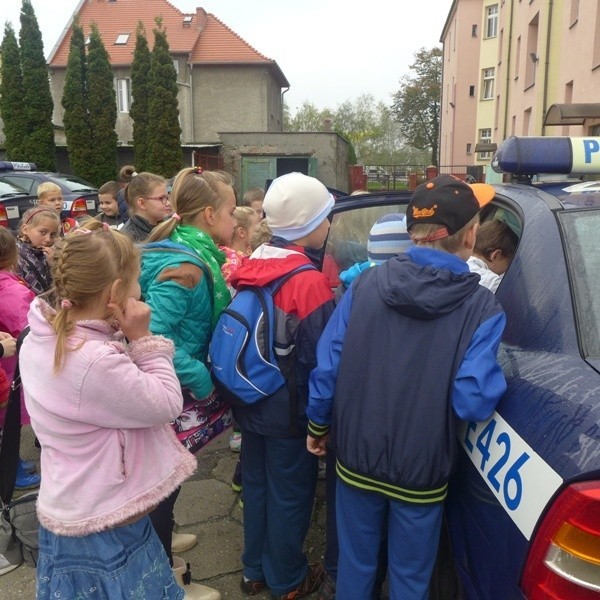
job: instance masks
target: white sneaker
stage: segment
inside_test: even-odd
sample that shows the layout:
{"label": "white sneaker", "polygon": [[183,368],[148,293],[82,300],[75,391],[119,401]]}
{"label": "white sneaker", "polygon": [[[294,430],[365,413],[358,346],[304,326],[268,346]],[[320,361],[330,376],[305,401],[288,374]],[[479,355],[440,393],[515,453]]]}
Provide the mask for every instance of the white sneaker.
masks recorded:
{"label": "white sneaker", "polygon": [[8,573],[18,568],[21,564],[13,564],[8,561],[4,556],[0,554],[0,576]]}
{"label": "white sneaker", "polygon": [[240,452],[241,450],[242,436],[241,432],[236,431],[231,434],[229,441],[229,446],[231,451],[236,452]]}
{"label": "white sneaker", "polygon": [[177,533],[173,532],[172,535],[171,546],[171,550],[173,554],[177,554],[188,550],[194,547],[197,543],[197,536],[193,534]]}

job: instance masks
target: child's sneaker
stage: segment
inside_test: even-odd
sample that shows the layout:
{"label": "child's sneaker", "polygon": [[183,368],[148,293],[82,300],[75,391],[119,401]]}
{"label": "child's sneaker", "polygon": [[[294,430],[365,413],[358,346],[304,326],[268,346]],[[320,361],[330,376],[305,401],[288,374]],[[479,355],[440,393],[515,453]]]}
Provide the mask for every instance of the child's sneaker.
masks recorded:
{"label": "child's sneaker", "polygon": [[298,588],[280,596],[272,596],[278,600],[293,600],[304,597],[317,590],[322,580],[324,573],[324,569],[322,564],[311,564],[305,577]]}
{"label": "child's sneaker", "polygon": [[231,451],[236,452],[240,452],[241,450],[242,436],[241,431],[234,430],[231,435],[229,441],[229,446]]}
{"label": "child's sneaker", "polygon": [[242,460],[238,459],[232,479],[231,486],[234,492],[239,493],[242,489],[242,480],[241,465],[241,461]]}

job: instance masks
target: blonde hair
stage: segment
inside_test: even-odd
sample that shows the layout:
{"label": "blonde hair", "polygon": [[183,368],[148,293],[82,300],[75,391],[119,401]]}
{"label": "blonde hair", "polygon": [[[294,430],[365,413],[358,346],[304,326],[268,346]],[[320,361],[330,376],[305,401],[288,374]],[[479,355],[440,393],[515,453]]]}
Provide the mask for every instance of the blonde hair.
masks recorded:
{"label": "blonde hair", "polygon": [[62,196],[62,191],[60,187],[56,184],[52,182],[44,182],[39,185],[37,189],[37,193],[38,199],[43,199],[42,197],[46,195],[55,192],[59,192]]}
{"label": "blonde hair", "polygon": [[414,224],[410,229],[409,233],[414,244],[421,246],[425,246],[445,251],[454,254],[458,252],[462,246],[467,232],[473,225],[479,221],[479,212],[472,219],[457,232],[449,236],[433,241],[423,241],[424,238],[428,238],[433,235],[439,230],[443,228],[443,225],[433,224]]}
{"label": "blonde hair", "polygon": [[0,227],[0,270],[5,271],[11,271],[16,267],[18,260],[18,252],[15,238],[11,231],[5,227]]}
{"label": "blonde hair", "polygon": [[151,242],[169,238],[179,221],[183,224],[190,224],[194,222],[198,214],[208,207],[213,207],[216,211],[224,201],[220,195],[218,185],[223,184],[233,188],[233,178],[224,171],[202,171],[198,167],[182,169],[176,176],[172,187],[171,200],[174,216],[159,224],[154,228],[146,241]]}
{"label": "blonde hair", "polygon": [[264,243],[268,243],[272,237],[272,233],[269,227],[266,218],[261,220],[259,224],[253,231],[251,235],[249,243],[253,251],[257,249],[261,245]]}
{"label": "blonde hair", "polygon": [[136,202],[137,198],[144,197],[152,193],[153,188],[157,186],[157,185],[166,184],[166,180],[162,176],[148,172],[142,172],[133,177],[127,186],[125,194],[127,203],[131,211],[135,214],[138,210]]}
{"label": "blonde hair", "polygon": [[61,224],[60,219],[56,212],[52,208],[45,206],[38,206],[25,212],[18,226],[18,235],[21,237],[25,235],[23,231],[24,226],[32,227],[37,225],[44,219],[49,219],[55,221],[59,230]]}
{"label": "blonde hair", "polygon": [[249,189],[244,193],[242,202],[243,206],[251,207],[252,202],[259,201],[263,201],[265,194],[264,190],[258,187],[254,187]]}
{"label": "blonde hair", "polygon": [[245,206],[236,207],[233,213],[233,216],[236,222],[236,227],[241,227],[248,232],[249,232],[251,226],[254,219],[258,219],[257,214],[251,207]]}
{"label": "blonde hair", "polygon": [[116,230],[107,228],[97,220],[91,218],[83,222],[80,228],[66,235],[58,245],[52,261],[52,272],[55,289],[56,313],[46,315],[57,336],[54,363],[55,372],[59,371],[64,363],[66,352],[76,350],[79,346],[68,346],[68,337],[73,332],[75,324],[69,317],[69,310],[74,307],[80,309],[93,306],[109,286],[118,279],[122,279],[122,289],[127,289],[132,281],[137,275],[139,264],[139,253],[129,237]]}

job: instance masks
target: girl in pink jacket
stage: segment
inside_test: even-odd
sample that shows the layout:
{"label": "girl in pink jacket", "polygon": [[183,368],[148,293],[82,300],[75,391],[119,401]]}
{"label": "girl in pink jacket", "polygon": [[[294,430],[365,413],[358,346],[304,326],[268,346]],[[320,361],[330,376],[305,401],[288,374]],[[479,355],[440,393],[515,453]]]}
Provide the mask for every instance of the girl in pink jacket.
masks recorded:
{"label": "girl in pink jacket", "polygon": [[52,271],[56,289],[57,306],[51,307],[41,297],[34,300],[29,313],[30,334],[25,338],[19,358],[26,403],[35,432],[41,444],[42,479],[38,501],[40,550],[37,571],[37,598],[102,598],[183,599],[184,591],[177,584],[164,551],[146,514],[194,472],[196,460],[177,440],[169,423],[182,411],[182,395],[172,364],[173,342],[149,332],[150,308],[139,300],[139,254],[128,237],[93,220],[64,238],[53,258]]}

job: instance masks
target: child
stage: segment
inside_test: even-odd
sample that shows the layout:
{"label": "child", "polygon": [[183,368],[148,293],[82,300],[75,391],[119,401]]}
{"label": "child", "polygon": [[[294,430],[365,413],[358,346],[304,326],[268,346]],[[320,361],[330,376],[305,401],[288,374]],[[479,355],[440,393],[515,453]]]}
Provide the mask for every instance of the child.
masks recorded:
{"label": "child", "polygon": [[[216,244],[231,242],[236,221],[233,216],[236,204],[231,178],[224,172],[203,171],[199,168],[187,168],[179,172],[174,182],[172,196],[174,212],[170,219],[157,226],[150,236],[143,252],[140,282],[143,294],[152,309],[151,330],[172,339],[175,346],[174,366],[185,397],[184,410],[175,421],[175,430],[182,443],[193,452],[198,451],[206,442],[231,424],[231,412],[220,398],[214,396],[212,382],[208,368],[208,348],[214,326],[220,314],[230,301],[230,293],[220,270],[226,257]],[[177,495],[176,491],[153,512],[152,519],[168,555],[182,533],[173,539],[173,508]],[[191,547],[196,541],[196,536],[187,533],[188,542],[180,550]],[[130,184],[131,188],[143,174],[139,174]]]}
{"label": "child", "polygon": [[133,178],[137,175],[136,168],[132,165],[124,165],[119,171],[117,181],[120,188],[117,195],[117,200],[119,208],[119,216],[124,223],[129,219],[129,209],[126,197],[126,188]]}
{"label": "child", "polygon": [[[10,334],[6,332],[0,332],[0,358],[10,358],[14,356],[16,352],[16,339]],[[0,363],[0,409],[6,408],[9,396],[11,381],[2,365]],[[5,298],[4,291],[3,289],[3,298]],[[0,231],[0,236],[2,235]]]}
{"label": "child", "polygon": [[370,598],[373,591],[380,541],[387,530],[390,597],[414,600],[426,598],[437,549],[444,500],[456,453],[455,418],[478,421],[490,416],[507,385],[495,357],[505,324],[505,315],[492,294],[477,283],[479,279],[468,271],[466,261],[471,254],[479,222],[479,210],[494,198],[494,188],[485,184],[468,185],[450,175],[441,175],[417,187],[407,208],[407,227],[415,246],[380,265],[363,271],[343,297],[318,344],[318,366],[310,376],[308,449],[319,456],[325,454],[328,437],[337,457],[336,515],[339,546],[337,597],[349,600]]}
{"label": "child", "polygon": [[50,208],[55,211],[61,223],[60,234],[62,236],[77,227],[77,223],[74,219],[69,217],[61,218],[63,206],[63,197],[61,188],[56,184],[52,182],[44,182],[39,185],[37,190],[38,200],[38,206],[45,206]]}
{"label": "child", "polygon": [[[4,369],[10,382],[12,382],[17,362],[16,351],[16,339],[27,325],[27,314],[31,303],[35,297],[34,293],[28,286],[15,272],[19,258],[17,246],[12,233],[7,228],[0,228],[0,296],[2,300],[0,304],[0,367]],[[32,473],[36,469],[33,463],[20,460],[18,467],[16,485],[17,489],[23,489],[37,486],[40,482],[40,476]],[[30,421],[29,416],[25,408],[23,398],[21,398],[21,425],[27,425]],[[0,428],[4,423],[5,410],[0,410]]]}
{"label": "child", "polygon": [[120,231],[127,235],[135,242],[144,242],[156,225],[161,222],[172,214],[172,209],[164,177],[152,173],[142,172],[133,177],[126,189],[126,196],[129,209],[129,218]]}
{"label": "child", "polygon": [[16,272],[27,284],[36,295],[47,292],[52,286],[52,280],[50,264],[54,251],[54,243],[60,233],[60,221],[56,212],[48,207],[43,206],[30,209],[24,214],[19,227],[17,243],[19,257]]}
{"label": "child", "polygon": [[232,276],[242,263],[243,257],[249,256],[252,252],[250,241],[254,231],[257,227],[260,220],[254,210],[246,206],[236,208],[233,214],[236,224],[234,230],[233,237],[229,245],[224,244],[219,246],[221,250],[225,253],[226,261],[222,268],[222,273],[227,284],[229,284]]}
{"label": "child", "polygon": [[473,254],[467,262],[470,271],[480,275],[480,283],[495,293],[515,253],[518,242],[518,237],[504,221],[492,220],[482,224],[478,231]]}
{"label": "child", "polygon": [[98,190],[99,206],[101,211],[95,218],[103,223],[107,223],[111,227],[119,229],[125,222],[119,213],[119,208],[117,200],[117,195],[120,189],[119,184],[115,181],[109,181],[102,185]]}
{"label": "child", "polygon": [[[267,586],[275,597],[285,599],[302,597],[311,593],[319,586],[323,570],[321,565],[308,565],[302,547],[309,527],[317,476],[317,459],[306,451],[304,439],[307,423],[306,410],[308,375],[314,366],[317,341],[334,307],[333,296],[324,275],[314,268],[299,272],[285,282],[274,296],[276,314],[275,347],[280,349],[279,360],[281,370],[294,380],[296,393],[291,397],[287,386],[253,405],[234,407],[234,415],[242,431],[242,444],[244,511],[244,541],[242,591],[252,596]],[[236,288],[246,285],[266,285],[302,265],[317,263],[329,230],[328,215],[335,201],[322,183],[301,173],[290,173],[275,179],[266,193],[263,206],[273,237],[270,244],[262,244],[233,276],[232,283]]]}
{"label": "child", "polygon": [[263,212],[263,204],[265,193],[261,188],[255,187],[251,188],[245,192],[242,203],[244,207],[245,206],[252,208],[257,215],[259,219],[262,219],[264,215]]}
{"label": "child", "polygon": [[270,229],[266,219],[263,218],[258,224],[251,234],[250,239],[250,245],[253,252],[261,245],[270,241],[272,237],[272,233]]}
{"label": "child", "polygon": [[[149,332],[150,309],[139,300],[139,254],[127,237],[90,219],[86,226],[66,236],[52,263],[58,301],[53,308],[40,298],[33,302],[29,315],[30,332],[22,345],[20,367],[26,402],[35,432],[41,443],[43,476],[37,508],[40,523],[37,597],[78,597],[91,588],[104,597],[156,598],[158,589],[162,598],[179,599],[184,597],[148,517],[148,512],[193,473],[197,462],[177,441],[169,424],[181,411],[182,397],[172,363],[173,343]],[[105,384],[110,373],[110,388]]]}

